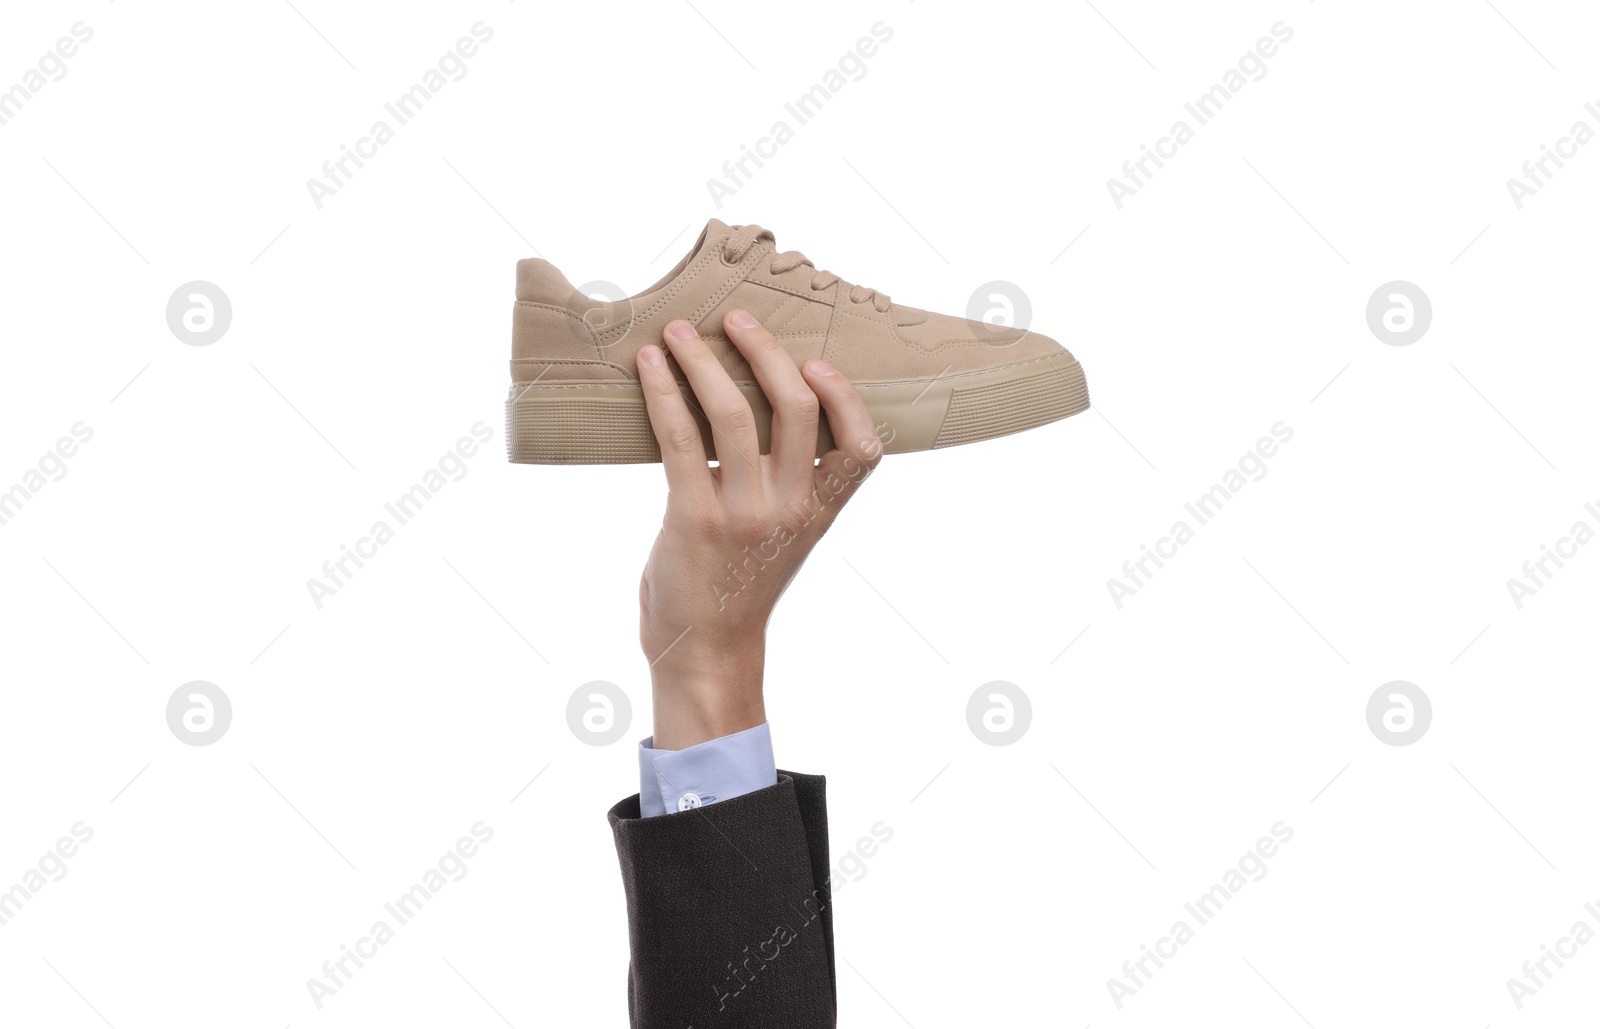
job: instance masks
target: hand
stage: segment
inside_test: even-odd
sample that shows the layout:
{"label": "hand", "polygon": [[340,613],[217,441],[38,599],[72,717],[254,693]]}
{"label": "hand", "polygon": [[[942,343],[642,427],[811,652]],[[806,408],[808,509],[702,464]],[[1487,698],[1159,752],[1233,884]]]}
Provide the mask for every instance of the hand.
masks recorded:
{"label": "hand", "polygon": [[[652,670],[656,748],[677,750],[764,723],[762,684],[766,624],[780,596],[846,502],[882,458],[883,447],[863,401],[852,384],[822,360],[812,359],[799,369],[784,348],[749,313],[735,309],[724,319],[726,333],[749,363],[774,412],[769,455],[761,455],[753,411],[716,356],[687,321],[671,321],[662,333],[710,423],[719,466],[710,468],[699,428],[659,347],[645,346],[638,355],[638,372],[668,480],[669,494],[664,523],[642,575],[640,642]],[[816,460],[819,401],[838,446]]]}

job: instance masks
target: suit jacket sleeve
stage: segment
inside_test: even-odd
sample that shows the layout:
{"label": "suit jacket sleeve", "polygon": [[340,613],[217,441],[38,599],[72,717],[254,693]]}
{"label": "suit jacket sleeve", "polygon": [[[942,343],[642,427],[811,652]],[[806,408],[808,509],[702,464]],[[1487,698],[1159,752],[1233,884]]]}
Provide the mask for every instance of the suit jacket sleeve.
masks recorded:
{"label": "suit jacket sleeve", "polygon": [[780,771],[775,785],[713,805],[642,819],[636,794],[609,811],[626,896],[630,936],[629,1001],[633,1029],[726,1029],[760,1026],[764,1029],[832,1029],[836,1023],[836,993],[824,777]]}

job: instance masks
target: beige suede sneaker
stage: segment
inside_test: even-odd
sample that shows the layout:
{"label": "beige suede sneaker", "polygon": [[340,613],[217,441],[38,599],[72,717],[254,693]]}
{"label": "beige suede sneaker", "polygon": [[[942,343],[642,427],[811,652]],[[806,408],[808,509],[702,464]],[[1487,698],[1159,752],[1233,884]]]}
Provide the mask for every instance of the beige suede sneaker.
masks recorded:
{"label": "beige suede sneaker", "polygon": [[[547,464],[649,463],[661,460],[636,373],[636,355],[643,345],[660,342],[665,324],[680,317],[695,325],[752,405],[764,454],[769,448],[771,410],[752,371],[722,330],[723,317],[739,307],[754,315],[800,364],[813,356],[827,361],[857,386],[872,415],[887,454],[929,450],[1002,436],[1066,418],[1089,407],[1085,375],[1077,360],[1054,340],[1029,330],[938,314],[891,303],[888,296],[820,270],[798,251],[777,252],[772,233],[755,225],[731,227],[713,218],[689,254],[657,283],[634,297],[602,302],[579,291],[552,264],[538,258],[518,261],[506,437],[510,462]],[[712,436],[681,371],[669,355],[668,360],[700,421],[708,456],[714,454]],[[819,457],[833,446],[824,417],[818,448]]]}

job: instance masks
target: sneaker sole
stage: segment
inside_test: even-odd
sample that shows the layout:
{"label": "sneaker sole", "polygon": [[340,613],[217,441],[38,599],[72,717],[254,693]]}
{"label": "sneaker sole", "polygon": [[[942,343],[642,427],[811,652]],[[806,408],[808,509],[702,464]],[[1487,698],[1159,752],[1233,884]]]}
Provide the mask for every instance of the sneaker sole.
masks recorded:
{"label": "sneaker sole", "polygon": [[[1080,363],[1066,351],[1043,358],[936,379],[857,384],[888,454],[925,451],[1000,437],[1067,418],[1089,408],[1088,386]],[[514,383],[506,401],[507,451],[512,464],[615,464],[660,463],[661,457],[640,387],[633,383],[568,381],[557,383]],[[755,415],[762,454],[769,451],[772,411],[759,385],[739,385]],[[716,459],[710,428],[687,386],[681,388],[700,427],[708,456]],[[819,430],[818,457],[834,447],[825,415]]]}

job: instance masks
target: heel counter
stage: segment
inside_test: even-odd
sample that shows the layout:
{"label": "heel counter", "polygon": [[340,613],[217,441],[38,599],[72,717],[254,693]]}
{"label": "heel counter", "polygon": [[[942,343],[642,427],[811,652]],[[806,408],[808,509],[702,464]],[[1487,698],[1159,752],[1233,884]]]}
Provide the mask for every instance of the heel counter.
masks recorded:
{"label": "heel counter", "polygon": [[512,351],[510,365],[512,382],[528,382],[543,378],[548,382],[578,377],[596,380],[629,380],[634,377],[628,370],[612,360],[589,324],[577,314],[559,307],[519,299],[513,309]]}
{"label": "heel counter", "polygon": [[598,359],[600,355],[598,341],[592,329],[580,316],[564,308],[530,301],[518,300],[513,307],[512,356],[515,361],[540,357]]}

